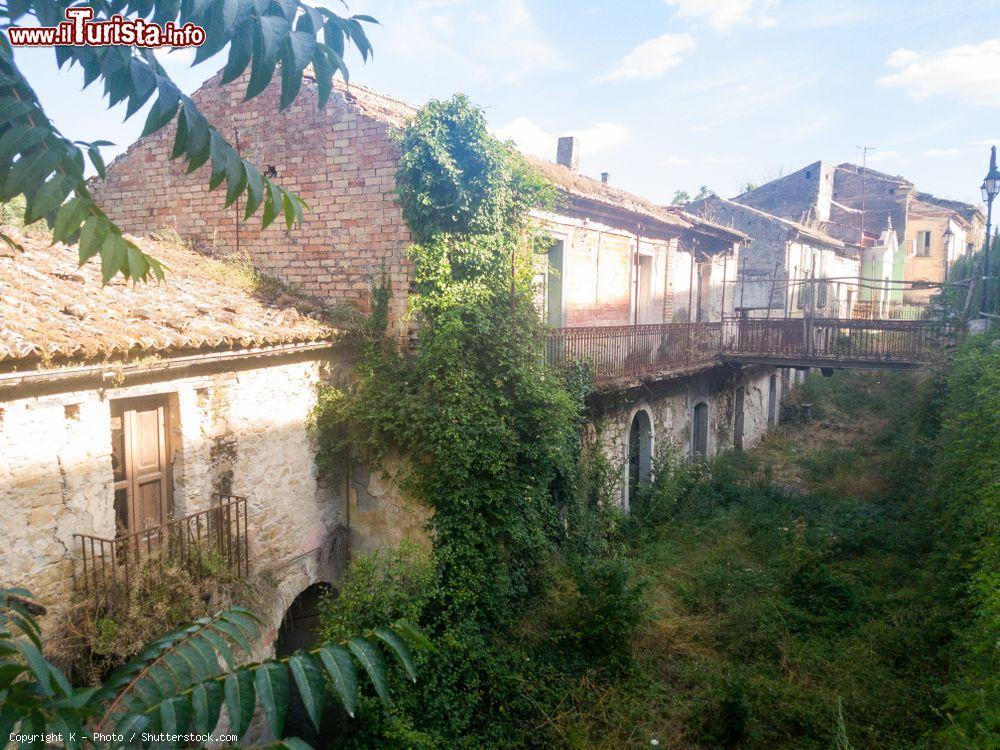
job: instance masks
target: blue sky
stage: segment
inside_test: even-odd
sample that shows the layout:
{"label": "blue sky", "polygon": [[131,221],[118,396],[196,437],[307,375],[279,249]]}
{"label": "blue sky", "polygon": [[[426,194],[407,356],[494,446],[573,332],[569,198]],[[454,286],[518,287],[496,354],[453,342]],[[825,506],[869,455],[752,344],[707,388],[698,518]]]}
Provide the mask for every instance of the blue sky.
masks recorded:
{"label": "blue sky", "polygon": [[[383,24],[370,32],[376,56],[366,65],[351,57],[352,79],[417,104],[462,91],[483,107],[493,128],[531,152],[554,159],[556,136],[573,133],[581,139],[581,171],[595,176],[607,170],[614,185],[666,203],[678,188],[694,192],[703,184],[728,197],[748,181],[761,182],[819,159],[837,162],[859,160],[858,145],[871,145],[870,166],[914,180],[920,189],[960,200],[977,201],[991,142],[1000,145],[1000,1],[882,0],[629,0],[617,3],[588,0],[352,0],[350,11],[376,16]],[[79,72],[56,72],[51,51],[18,50],[18,57],[57,124],[70,138],[107,138],[123,149],[141,131],[142,115],[122,124],[123,110],[105,111],[97,88],[81,92]],[[190,91],[222,64],[217,58],[190,70],[185,53],[165,55],[172,73]]]}

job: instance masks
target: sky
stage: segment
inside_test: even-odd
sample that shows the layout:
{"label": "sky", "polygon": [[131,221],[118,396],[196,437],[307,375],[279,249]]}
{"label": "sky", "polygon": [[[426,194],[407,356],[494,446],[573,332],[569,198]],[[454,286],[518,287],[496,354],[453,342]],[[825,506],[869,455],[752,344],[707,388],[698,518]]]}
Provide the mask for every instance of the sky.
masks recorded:
{"label": "sky", "polygon": [[[582,172],[596,177],[606,170],[612,184],[664,204],[680,189],[693,194],[703,185],[724,196],[736,195],[748,181],[759,184],[818,160],[861,163],[861,147],[868,146],[868,166],[912,180],[922,192],[977,203],[991,144],[1000,145],[1000,2],[996,0],[389,0],[348,0],[351,13],[370,14],[381,22],[369,30],[376,54],[364,65],[357,54],[348,57],[352,80],[416,104],[462,92],[483,108],[493,131],[531,153],[554,159],[556,137],[576,134],[580,142]],[[51,50],[17,50],[17,58],[58,127],[71,139],[111,139],[106,158],[124,149],[142,131],[143,112],[123,124],[124,108],[108,111],[96,85],[84,91],[79,71],[57,71]],[[166,66],[184,90],[193,90],[224,63],[222,54],[192,69],[190,52],[163,53]]]}

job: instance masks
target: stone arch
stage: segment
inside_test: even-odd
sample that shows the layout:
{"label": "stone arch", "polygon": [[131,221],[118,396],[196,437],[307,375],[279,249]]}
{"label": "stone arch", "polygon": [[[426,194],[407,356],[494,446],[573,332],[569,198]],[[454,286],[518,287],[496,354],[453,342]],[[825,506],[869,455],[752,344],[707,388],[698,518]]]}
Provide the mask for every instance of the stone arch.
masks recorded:
{"label": "stone arch", "polygon": [[283,617],[274,643],[275,655],[279,657],[286,656],[300,649],[308,649],[315,645],[318,634],[320,610],[319,606],[323,597],[329,594],[336,595],[336,590],[331,584],[321,581],[312,584],[298,594],[287,609]]}
{"label": "stone arch", "polygon": [[[320,622],[320,603],[327,594],[336,595],[337,591],[331,584],[320,581],[310,585],[297,595],[284,614],[274,643],[275,657],[288,656],[298,650],[307,650],[317,645]],[[288,736],[296,736],[318,748],[325,733],[329,733],[333,714],[329,705],[323,711],[319,730],[313,725],[296,685],[292,682],[289,686],[289,701],[285,722],[285,730]]]}
{"label": "stone arch", "polygon": [[643,406],[634,410],[630,416],[625,446],[625,473],[623,485],[623,507],[627,512],[639,486],[649,483],[652,477],[654,448],[654,435],[652,415],[648,407]]}

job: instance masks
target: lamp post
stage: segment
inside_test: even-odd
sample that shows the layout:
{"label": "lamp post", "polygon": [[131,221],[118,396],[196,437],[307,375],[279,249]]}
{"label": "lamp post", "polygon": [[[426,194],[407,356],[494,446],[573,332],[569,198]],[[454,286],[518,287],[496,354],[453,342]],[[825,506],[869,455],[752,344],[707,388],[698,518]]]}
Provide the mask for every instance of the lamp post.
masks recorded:
{"label": "lamp post", "polygon": [[984,318],[987,312],[988,298],[989,259],[992,229],[992,207],[993,201],[1000,192],[1000,170],[997,166],[997,148],[993,145],[991,152],[990,167],[981,187],[983,200],[987,205],[987,219],[983,258],[983,294],[981,306],[981,313]]}

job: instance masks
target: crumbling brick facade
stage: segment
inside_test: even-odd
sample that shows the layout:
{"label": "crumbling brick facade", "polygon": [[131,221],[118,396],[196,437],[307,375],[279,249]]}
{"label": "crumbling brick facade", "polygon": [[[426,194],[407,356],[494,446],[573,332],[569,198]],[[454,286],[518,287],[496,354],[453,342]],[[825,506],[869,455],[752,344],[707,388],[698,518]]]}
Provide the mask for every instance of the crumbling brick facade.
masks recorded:
{"label": "crumbling brick facade", "polygon": [[[206,116],[245,157],[263,171],[273,169],[277,183],[299,195],[308,205],[302,226],[287,231],[280,218],[266,230],[260,230],[259,215],[243,222],[244,200],[224,210],[224,189],[208,192],[209,165],[188,176],[182,161],[169,161],[175,130],[173,125],[152,136],[139,140],[109,166],[106,180],[95,185],[96,197],[109,216],[127,231],[142,235],[168,226],[203,250],[247,254],[256,268],[331,303],[356,305],[366,311],[371,287],[385,269],[395,291],[391,318],[401,334],[410,269],[404,253],[410,237],[394,194],[399,151],[390,138],[390,123],[367,115],[351,99],[351,94],[338,86],[323,111],[319,111],[315,83],[306,78],[301,94],[285,112],[278,112],[279,88],[276,81],[259,97],[244,103],[245,80],[221,86],[217,76],[206,83],[193,97]],[[385,97],[387,108],[399,104]]]}

